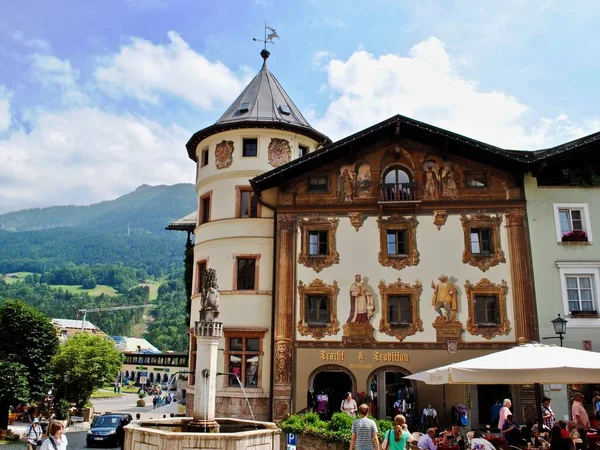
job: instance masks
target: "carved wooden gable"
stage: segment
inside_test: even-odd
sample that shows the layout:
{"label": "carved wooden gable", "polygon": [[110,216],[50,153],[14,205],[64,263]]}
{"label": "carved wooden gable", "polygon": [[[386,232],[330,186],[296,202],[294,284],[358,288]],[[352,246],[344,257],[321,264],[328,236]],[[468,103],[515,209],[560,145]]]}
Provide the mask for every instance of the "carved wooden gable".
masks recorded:
{"label": "carved wooden gable", "polygon": [[377,204],[419,203],[423,206],[452,203],[462,204],[472,202],[513,200],[522,199],[522,193],[513,174],[468,158],[408,139],[382,141],[352,153],[344,158],[288,181],[285,186],[280,186],[279,204],[287,206],[347,206],[350,211],[353,207]]}

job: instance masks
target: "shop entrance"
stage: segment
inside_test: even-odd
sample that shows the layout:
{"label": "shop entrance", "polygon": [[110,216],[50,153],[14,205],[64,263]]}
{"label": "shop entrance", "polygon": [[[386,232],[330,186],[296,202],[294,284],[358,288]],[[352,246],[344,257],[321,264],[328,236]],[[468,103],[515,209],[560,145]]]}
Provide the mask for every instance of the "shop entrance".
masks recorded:
{"label": "shop entrance", "polygon": [[489,425],[492,429],[497,427],[499,418],[498,415],[504,399],[508,399],[512,400],[510,385],[478,385],[477,388],[479,415],[479,422],[480,426]]}
{"label": "shop entrance", "polygon": [[406,417],[409,427],[417,424],[418,416],[416,409],[416,392],[413,387],[411,381],[403,378],[409,373],[396,366],[388,366],[380,369],[369,377],[368,382],[368,387],[371,395],[372,401],[371,409],[378,419],[387,418],[392,420],[397,413],[402,413]]}
{"label": "shop entrance", "polygon": [[354,395],[353,388],[353,382],[349,375],[342,371],[334,371],[328,370],[317,373],[314,379],[313,386],[315,395],[326,394],[328,398],[328,409],[325,416],[328,420],[332,414],[339,411],[345,393],[350,392]]}

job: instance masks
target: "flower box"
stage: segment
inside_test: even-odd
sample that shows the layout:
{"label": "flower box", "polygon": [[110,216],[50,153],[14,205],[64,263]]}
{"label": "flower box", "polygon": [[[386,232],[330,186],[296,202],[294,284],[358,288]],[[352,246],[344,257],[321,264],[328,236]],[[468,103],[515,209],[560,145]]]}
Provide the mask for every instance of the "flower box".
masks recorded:
{"label": "flower box", "polygon": [[581,230],[577,230],[566,233],[565,232],[562,236],[562,242],[588,242],[588,237],[586,232]]}

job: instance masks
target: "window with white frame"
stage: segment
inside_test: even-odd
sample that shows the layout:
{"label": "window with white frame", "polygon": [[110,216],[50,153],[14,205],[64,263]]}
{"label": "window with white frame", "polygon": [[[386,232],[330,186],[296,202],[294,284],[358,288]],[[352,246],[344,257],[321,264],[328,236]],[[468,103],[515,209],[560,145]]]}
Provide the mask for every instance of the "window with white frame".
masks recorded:
{"label": "window with white frame", "polygon": [[591,319],[590,326],[593,322],[597,327],[600,324],[596,324],[599,310],[598,304],[600,289],[600,262],[557,262],[560,274],[564,312],[572,318],[585,322],[586,319]]}
{"label": "window with white frame", "polygon": [[589,210],[587,204],[553,204],[557,240],[558,242],[575,241],[592,242],[592,237],[590,222]]}

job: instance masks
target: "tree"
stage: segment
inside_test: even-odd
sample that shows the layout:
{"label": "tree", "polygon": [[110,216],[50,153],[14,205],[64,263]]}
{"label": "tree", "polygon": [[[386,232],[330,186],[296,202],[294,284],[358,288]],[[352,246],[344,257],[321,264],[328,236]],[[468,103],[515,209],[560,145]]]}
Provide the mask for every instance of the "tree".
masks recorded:
{"label": "tree", "polygon": [[[68,338],[53,360],[53,370],[58,396],[63,395],[66,391],[66,399],[76,403],[78,407],[83,407],[90,398],[92,393],[105,384],[113,381],[122,366],[122,357],[111,340],[101,336],[89,333],[81,333]],[[68,375],[68,381],[65,387],[65,375]]]}
{"label": "tree", "polygon": [[[0,377],[0,392],[8,393],[0,396],[0,429],[6,429],[8,425],[8,409],[10,401],[18,401],[26,397],[30,399],[38,399],[44,395],[51,384],[49,364],[58,347],[58,335],[49,318],[35,308],[17,300],[7,300],[0,308],[0,361],[11,365],[17,371],[18,375]],[[0,370],[4,376],[11,371]],[[23,377],[26,381],[26,389],[23,383]]]}

